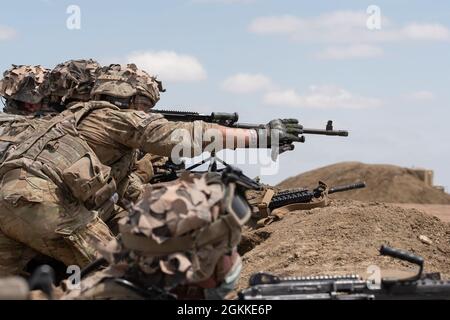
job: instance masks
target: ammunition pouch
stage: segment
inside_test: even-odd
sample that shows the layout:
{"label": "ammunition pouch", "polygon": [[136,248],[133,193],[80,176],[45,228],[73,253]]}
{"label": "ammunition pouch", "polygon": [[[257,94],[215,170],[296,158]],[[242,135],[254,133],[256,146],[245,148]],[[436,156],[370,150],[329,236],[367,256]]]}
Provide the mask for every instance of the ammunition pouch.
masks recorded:
{"label": "ammunition pouch", "polygon": [[[108,193],[111,187],[111,186],[107,184],[106,177],[108,177],[110,172],[110,168],[101,164],[97,157],[92,154],[88,153],[63,171],[62,176],[64,182],[76,198],[84,202],[93,197],[91,200],[96,206],[100,202],[108,196],[103,193]],[[113,179],[114,186],[115,188],[115,183]],[[109,198],[112,194],[110,192]]]}
{"label": "ammunition pouch", "polygon": [[114,206],[117,202],[119,198],[115,181],[114,179],[110,177],[105,185],[98,190],[93,197],[90,198],[85,204],[88,209],[93,209],[97,210],[100,218],[104,221],[109,220],[114,209]]}

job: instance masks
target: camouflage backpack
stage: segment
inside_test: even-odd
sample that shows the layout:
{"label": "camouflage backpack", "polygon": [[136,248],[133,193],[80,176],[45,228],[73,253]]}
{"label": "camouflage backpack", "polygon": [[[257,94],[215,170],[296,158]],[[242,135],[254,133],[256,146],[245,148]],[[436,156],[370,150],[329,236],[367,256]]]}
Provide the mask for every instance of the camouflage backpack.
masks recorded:
{"label": "camouflage backpack", "polygon": [[80,101],[85,102],[90,100],[90,93],[94,84],[96,70],[100,68],[100,64],[92,59],[86,60],[81,59],[79,60],[69,60],[58,65],[46,75],[41,90],[43,95],[48,99],[50,103],[65,104],[71,101]]}

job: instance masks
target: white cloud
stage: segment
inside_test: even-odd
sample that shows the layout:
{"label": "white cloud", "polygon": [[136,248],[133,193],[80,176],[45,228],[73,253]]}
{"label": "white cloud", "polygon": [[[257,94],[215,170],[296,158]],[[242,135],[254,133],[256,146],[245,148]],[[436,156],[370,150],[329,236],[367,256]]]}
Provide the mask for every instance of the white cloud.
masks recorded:
{"label": "white cloud", "polygon": [[316,54],[316,57],[320,59],[327,59],[340,60],[344,59],[365,58],[369,58],[378,57],[383,55],[383,49],[379,47],[370,45],[351,45],[349,46],[340,46],[336,47],[336,46],[326,48],[322,51]]}
{"label": "white cloud", "polygon": [[314,17],[304,18],[288,15],[261,17],[254,19],[249,26],[249,31],[255,33],[265,35],[277,34],[286,36],[292,40],[300,42],[360,44],[375,43],[395,41],[420,40],[443,41],[450,40],[450,32],[448,28],[439,24],[426,24],[412,23],[402,27],[395,26],[389,19],[382,15],[381,30],[368,30],[366,23],[369,15],[362,11],[335,11]]}
{"label": "white cloud", "polygon": [[444,41],[450,39],[450,33],[449,29],[442,25],[438,24],[422,24],[412,23],[403,28],[402,33],[411,39],[418,40],[427,40]]}
{"label": "white cloud", "polygon": [[13,38],[17,35],[17,32],[12,28],[5,26],[1,26],[0,24],[0,41],[3,40],[9,40]]}
{"label": "white cloud", "polygon": [[282,15],[284,16],[261,17],[256,19],[252,21],[249,27],[249,31],[256,33],[263,34],[290,34],[294,33],[299,30],[302,24],[302,20],[294,16],[288,15]]}
{"label": "white cloud", "polygon": [[229,77],[223,81],[222,85],[222,89],[229,92],[236,93],[248,93],[255,92],[266,89],[271,88],[272,82],[270,78],[262,74],[257,74],[239,73]]}
{"label": "white cloud", "polygon": [[263,103],[267,105],[286,106],[290,107],[321,108],[323,109],[334,108],[360,109],[377,107],[383,105],[379,99],[357,95],[352,93],[347,90],[335,85],[310,86],[306,93],[301,94],[292,89],[282,89],[267,76],[260,73],[253,74],[245,73],[237,73],[225,79],[222,83],[222,90],[237,94],[243,94],[264,91],[262,98]]}
{"label": "white cloud", "polygon": [[139,67],[154,75],[158,76],[159,80],[170,82],[191,82],[206,79],[206,72],[200,62],[194,57],[189,55],[181,54],[171,51],[143,51],[141,52],[134,52],[128,55],[126,59],[128,63],[134,63]]}
{"label": "white cloud", "polygon": [[435,99],[435,95],[433,92],[426,90],[422,90],[418,91],[412,92],[406,96],[409,100],[422,101],[428,101],[433,100]]}
{"label": "white cloud", "polygon": [[308,90],[305,94],[299,94],[293,89],[268,92],[263,98],[263,103],[270,105],[276,105],[294,107],[321,108],[339,108],[360,109],[376,107],[380,106],[383,103],[378,99],[355,95],[344,89],[333,85],[328,85],[324,86],[310,86]]}

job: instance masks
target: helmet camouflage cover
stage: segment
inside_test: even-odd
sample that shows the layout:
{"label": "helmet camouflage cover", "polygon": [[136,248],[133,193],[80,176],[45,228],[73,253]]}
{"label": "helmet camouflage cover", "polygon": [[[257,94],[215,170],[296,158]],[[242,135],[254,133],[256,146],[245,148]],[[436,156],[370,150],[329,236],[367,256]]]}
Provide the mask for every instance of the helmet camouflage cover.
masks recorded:
{"label": "helmet camouflage cover", "polygon": [[46,76],[41,90],[43,95],[49,98],[53,102],[63,103],[67,100],[86,101],[90,100],[90,93],[93,87],[95,80],[95,71],[100,68],[100,64],[92,59],[86,60],[80,59],[78,60],[69,60],[59,64]]}
{"label": "helmet camouflage cover", "polygon": [[11,68],[4,72],[3,77],[0,81],[0,95],[4,97],[7,101],[9,99],[31,104],[37,104],[41,102],[43,95],[40,90],[40,86],[49,70],[39,65],[35,66],[25,65],[13,65]]}
{"label": "helmet camouflage cover", "polygon": [[160,81],[156,80],[156,77],[151,76],[146,72],[137,68],[135,64],[127,64],[125,67],[118,64],[111,64],[110,66],[106,66],[98,70],[95,84],[92,93],[93,96],[104,95],[119,98],[129,98],[138,95],[144,96],[150,99],[152,104],[154,105],[159,101],[160,97],[159,91],[163,91]]}
{"label": "helmet camouflage cover", "polygon": [[226,192],[225,185],[218,179],[209,179],[206,174],[200,176],[186,173],[178,181],[148,186],[141,199],[131,207],[129,216],[122,219],[119,223],[119,227],[121,234],[121,240],[111,242],[109,246],[100,250],[110,263],[130,269],[136,274],[140,281],[146,281],[161,288],[172,288],[178,285],[187,284],[194,284],[205,280],[212,276],[219,261],[223,256],[231,252],[236,247],[240,240],[242,226],[231,219],[231,215],[226,212],[224,200]]}

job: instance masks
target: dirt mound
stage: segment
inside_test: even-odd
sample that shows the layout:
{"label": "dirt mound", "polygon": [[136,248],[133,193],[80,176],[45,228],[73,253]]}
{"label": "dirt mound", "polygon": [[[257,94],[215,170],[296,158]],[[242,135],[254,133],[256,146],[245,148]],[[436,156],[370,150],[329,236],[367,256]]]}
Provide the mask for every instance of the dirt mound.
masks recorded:
{"label": "dirt mound", "polygon": [[[394,205],[373,202],[369,203],[347,200],[334,200],[329,207],[289,213],[281,220],[259,229],[245,231],[239,248],[243,258],[244,267],[239,285],[240,288],[246,287],[250,274],[260,271],[267,271],[282,275],[307,275],[356,273],[367,277],[366,269],[371,265],[375,265],[385,270],[411,271],[410,264],[387,257],[380,257],[377,250],[384,244],[415,253],[425,258],[425,272],[439,272],[446,277],[450,277],[450,225],[433,216],[427,215],[416,209],[398,207]],[[423,240],[423,236],[428,237],[431,243],[427,243],[428,239]]]}
{"label": "dirt mound", "polygon": [[391,165],[372,165],[356,162],[343,162],[313,170],[287,179],[277,185],[282,188],[294,188],[303,187],[314,188],[320,179],[331,186],[353,183],[357,181],[365,181],[368,186],[364,189],[355,190],[347,192],[333,194],[332,198],[341,199],[350,199],[364,201],[377,201],[393,203],[411,203],[434,204],[450,204],[450,195],[442,191],[425,184],[420,178],[414,170]]}

